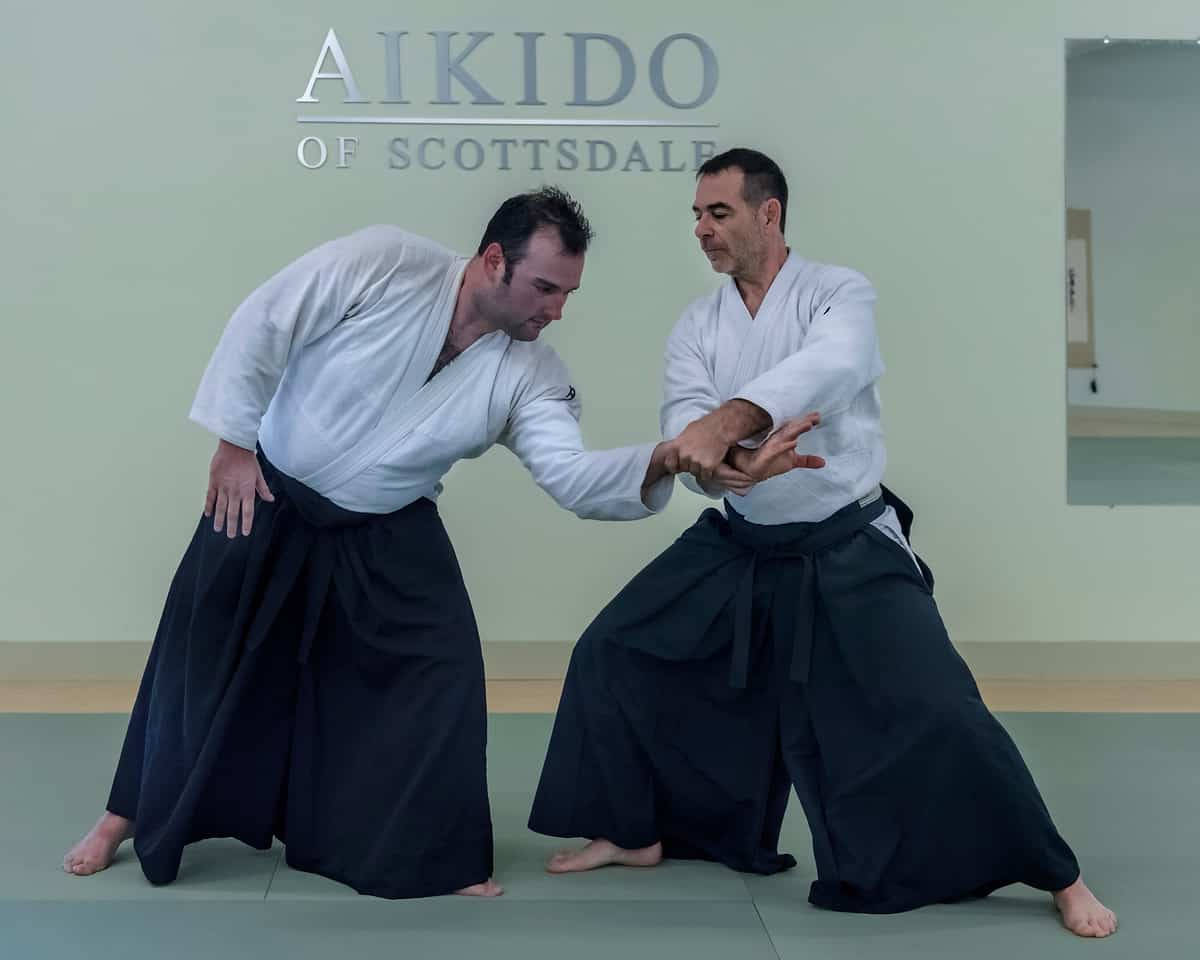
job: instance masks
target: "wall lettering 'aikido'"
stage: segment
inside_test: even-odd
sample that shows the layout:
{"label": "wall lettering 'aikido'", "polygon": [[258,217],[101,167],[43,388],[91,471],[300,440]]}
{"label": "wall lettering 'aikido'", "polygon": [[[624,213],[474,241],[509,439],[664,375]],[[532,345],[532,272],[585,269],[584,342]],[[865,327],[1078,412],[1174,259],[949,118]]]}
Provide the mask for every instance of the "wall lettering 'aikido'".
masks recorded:
{"label": "wall lettering 'aikido'", "polygon": [[[689,113],[710,105],[718,89],[719,71],[715,50],[700,35],[676,32],[656,42],[641,70],[632,48],[624,39],[608,33],[564,33],[557,41],[567,43],[570,78],[546,77],[538,62],[545,42],[555,42],[544,33],[526,31],[498,37],[493,32],[433,30],[419,36],[404,30],[377,31],[383,62],[383,95],[374,100],[365,95],[335,30],[329,29],[297,104],[316,105],[337,80],[343,105],[385,104],[404,110],[300,113],[297,123],[328,127],[411,128],[425,132],[386,137],[376,160],[392,170],[505,170],[641,173],[693,171],[716,152],[717,141],[711,138],[720,124],[710,116]],[[307,169],[351,169],[359,158],[362,135],[304,136],[297,145],[296,160]],[[467,62],[485,44],[506,45],[511,56],[502,59],[514,72],[521,95],[506,102],[494,94],[505,79]],[[615,115],[610,111],[632,95],[642,72],[656,103],[655,116]],[[616,72],[601,89],[589,67],[589,57],[615,58]],[[445,136],[428,131],[440,127],[471,131],[471,135]],[[425,116],[413,110],[414,98],[438,109]],[[623,131],[624,140],[597,134],[609,130]],[[492,127],[508,135],[490,136]]]}

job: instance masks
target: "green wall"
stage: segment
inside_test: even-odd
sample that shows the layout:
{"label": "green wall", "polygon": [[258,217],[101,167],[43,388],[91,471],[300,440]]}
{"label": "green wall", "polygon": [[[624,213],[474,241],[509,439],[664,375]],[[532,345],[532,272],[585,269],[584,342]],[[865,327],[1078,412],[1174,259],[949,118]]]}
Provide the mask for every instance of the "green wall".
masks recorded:
{"label": "green wall", "polygon": [[[719,130],[636,134],[646,142],[712,133],[722,146],[750,143],[776,156],[791,177],[790,241],[804,256],[861,268],[879,287],[879,325],[888,372],[882,384],[891,462],[887,479],[918,511],[916,545],[937,571],[939,603],[960,641],[1194,640],[1199,611],[1194,556],[1200,513],[1189,507],[1067,507],[1062,303],[1064,87],[1063,38],[1071,36],[1191,36],[1200,32],[1194,4],[1022,0],[988,3],[845,0],[751,5],[619,2],[569,11],[550,1],[483,4],[293,2],[284,8],[217,0],[201,6],[120,1],[88,8],[24,7],[5,29],[3,297],[4,545],[0,558],[5,641],[145,640],[151,636],[170,577],[201,506],[212,439],[185,419],[194,388],[231,309],[267,274],[321,240],[371,222],[391,221],[468,250],[500,198],[546,179],[563,184],[583,201],[599,233],[580,292],[550,337],[571,365],[585,404],[585,436],[598,447],[654,437],[663,341],[683,305],[716,283],[691,238],[689,173],[388,170],[388,128],[354,128],[361,141],[351,169],[304,170],[296,159],[302,93],[326,30],[336,28],[366,98],[384,97],[382,30],[409,30],[415,43],[409,107],[340,104],[340,83],[320,81],[321,111],[481,115],[517,107],[433,107],[428,30],[496,30],[496,44],[468,62],[509,103],[522,96],[513,31],[542,31],[544,116],[569,114],[568,30],[619,34],[635,49],[639,78],[628,100],[601,116],[702,116]],[[703,504],[681,488],[666,515],[641,524],[586,524],[556,509],[503,449],[452,471],[442,503],[488,642],[570,641],[627,577],[690,522]],[[713,100],[695,111],[670,111],[653,98],[644,72],[653,44],[678,31],[702,35],[718,54],[721,80]],[[603,134],[625,144],[634,133]]]}

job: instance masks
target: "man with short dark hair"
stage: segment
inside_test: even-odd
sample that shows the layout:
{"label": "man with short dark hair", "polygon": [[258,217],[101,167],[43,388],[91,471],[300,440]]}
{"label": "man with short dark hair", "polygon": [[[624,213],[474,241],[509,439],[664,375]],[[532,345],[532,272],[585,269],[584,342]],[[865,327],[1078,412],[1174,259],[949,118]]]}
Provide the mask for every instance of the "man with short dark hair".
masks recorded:
{"label": "man with short dark hair", "polygon": [[[770,874],[796,865],[776,848],[789,791],[794,785],[809,822],[818,874],[809,901],[829,909],[882,914],[981,894],[1020,881],[1051,892],[1065,925],[1079,936],[1108,936],[1117,922],[1084,885],[1073,852],[1059,836],[1015,745],[984,705],[969,670],[951,645],[932,596],[932,574],[908,546],[912,512],[881,483],[886,460],[876,382],[883,371],[875,333],[873,287],[860,273],[799,258],[783,238],[788,188],[778,165],[759,152],[737,148],[700,167],[694,203],[695,234],[713,269],[729,279],[687,308],[667,341],[662,433],[674,440],[682,482],[726,503],[724,513],[711,509],[633,579],[593,621],[573,653],[531,818],[533,831],[592,840],[585,848],[552,858],[551,872],[586,870],[609,863],[652,866],[667,856],[713,859],[739,870]],[[806,448],[826,462],[823,470],[794,470],[741,490],[727,487],[720,472],[744,464],[765,436],[808,410],[821,414]]]}
{"label": "man with short dark hair", "polygon": [[[492,832],[485,776],[486,713],[482,659],[476,623],[458,564],[435,504],[445,472],[459,459],[477,457],[497,441],[512,450],[555,501],[583,518],[625,521],[649,516],[668,500],[675,462],[670,443],[587,452],[578,427],[580,403],[563,362],[538,336],[579,286],[591,230],[576,202],[550,187],[508,199],[490,220],[475,256],[468,259],[393,226],[375,226],[325,244],[285,268],[252,294],[232,316],[202,380],[190,417],[218,436],[202,519],[174,578],[138,695],[104,816],[63,859],[66,871],[85,876],[107,868],[121,842],[131,836],[146,877],[156,885],[176,878],[184,845],[204,837],[233,836],[259,849],[283,839],[288,864],[347,883],[360,892],[395,898],[452,893],[494,896]],[[804,464],[791,450],[803,424],[748,468],[764,474]],[[751,478],[729,467],[722,476],[735,486]]]}

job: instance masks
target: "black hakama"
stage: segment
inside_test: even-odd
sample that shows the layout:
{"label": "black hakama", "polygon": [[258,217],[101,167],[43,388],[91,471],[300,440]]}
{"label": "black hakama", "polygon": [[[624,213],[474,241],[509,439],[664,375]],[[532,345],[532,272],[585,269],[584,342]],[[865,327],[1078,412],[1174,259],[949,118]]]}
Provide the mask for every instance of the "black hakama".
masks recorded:
{"label": "black hakama", "polygon": [[176,878],[184,845],[203,838],[232,836],[260,850],[281,838],[289,865],[346,883],[360,892],[394,899],[444,894],[488,879],[492,872],[492,829],[485,782],[486,712],[482,658],[477,627],[458,563],[434,503],[424,498],[385,516],[346,511],[273,468],[259,455],[275,503],[258,502],[251,536],[230,540],[202,518],[174,578],[134,708],[107,809],[136,822],[134,846],[147,879],[160,885]]}
{"label": "black hakama", "polygon": [[951,644],[933,599],[931,574],[871,522],[892,503],[908,536],[912,512],[886,489],[819,522],[764,526],[712,509],[636,576],[593,621],[574,650],[529,825],[535,832],[562,837],[604,838],[630,850],[662,842],[665,856],[715,860],[741,871],[770,874],[795,866],[794,858],[776,848],[789,791],[794,785],[810,825],[817,871],[808,899],[820,908],[881,914],[982,894],[1018,881],[1051,891],[1070,885],[1080,873],[1074,856],[1057,832],[1016,746],[985,706],[968,668]]}

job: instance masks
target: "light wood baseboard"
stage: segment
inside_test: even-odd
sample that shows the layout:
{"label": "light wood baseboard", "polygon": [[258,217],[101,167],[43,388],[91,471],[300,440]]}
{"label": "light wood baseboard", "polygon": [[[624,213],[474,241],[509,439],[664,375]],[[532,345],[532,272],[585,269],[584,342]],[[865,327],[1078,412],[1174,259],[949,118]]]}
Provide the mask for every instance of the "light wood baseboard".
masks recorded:
{"label": "light wood baseboard", "polygon": [[[1009,712],[1200,713],[1200,680],[1041,680],[994,678],[979,680],[980,690],[990,710]],[[130,681],[93,681],[85,682],[0,682],[0,713],[47,713],[62,714],[127,713],[131,709],[138,684]],[[493,714],[554,713],[561,695],[562,681],[550,679],[526,680],[491,680],[487,682],[488,709]]]}
{"label": "light wood baseboard", "polygon": [[1067,410],[1068,437],[1132,437],[1189,438],[1200,437],[1200,411],[1172,410],[1072,405]]}
{"label": "light wood baseboard", "polygon": [[1152,713],[1200,713],[1200,680],[1044,680],[990,678],[977,681],[987,706],[994,711],[1015,712],[1061,712]]}
{"label": "light wood baseboard", "polygon": [[[1131,642],[1046,641],[979,642],[957,641],[954,645],[978,679],[1017,678],[1040,681],[1077,680],[1159,680],[1200,679],[1200,638],[1189,641],[1142,640]],[[127,683],[140,677],[150,650],[148,642],[34,642],[0,641],[0,684],[38,683],[67,684],[98,682]],[[560,680],[565,675],[575,641],[483,642],[485,673],[489,680]]]}

